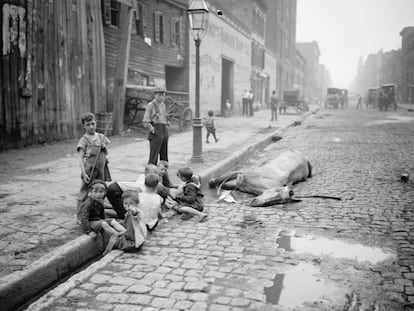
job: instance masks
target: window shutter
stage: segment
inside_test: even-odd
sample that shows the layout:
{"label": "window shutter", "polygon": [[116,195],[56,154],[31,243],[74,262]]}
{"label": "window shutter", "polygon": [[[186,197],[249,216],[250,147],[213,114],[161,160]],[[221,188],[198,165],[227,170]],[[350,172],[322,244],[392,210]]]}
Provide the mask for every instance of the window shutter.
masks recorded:
{"label": "window shutter", "polygon": [[103,21],[105,25],[110,25],[111,23],[111,0],[102,0],[102,5]]}
{"label": "window shutter", "polygon": [[142,23],[144,29],[146,26],[146,5],[143,3],[141,3],[142,17]]}
{"label": "window shutter", "polygon": [[171,18],[170,27],[170,35],[171,43],[170,41],[171,46],[175,46],[176,44],[176,33],[175,28],[176,22],[176,18]]}
{"label": "window shutter", "polygon": [[160,43],[164,43],[164,36],[165,32],[164,29],[165,25],[163,16],[160,12],[159,14],[159,29],[160,27],[159,41]]}
{"label": "window shutter", "polygon": [[179,22],[180,26],[179,27],[180,31],[179,36],[179,47],[180,51],[184,51],[185,41],[185,26],[186,28],[185,22],[185,18],[184,20],[183,16],[180,16],[179,18]]}
{"label": "window shutter", "polygon": [[155,12],[154,12],[153,16],[154,22],[154,40],[155,42],[159,42],[160,40],[160,28],[159,17],[159,13]]}

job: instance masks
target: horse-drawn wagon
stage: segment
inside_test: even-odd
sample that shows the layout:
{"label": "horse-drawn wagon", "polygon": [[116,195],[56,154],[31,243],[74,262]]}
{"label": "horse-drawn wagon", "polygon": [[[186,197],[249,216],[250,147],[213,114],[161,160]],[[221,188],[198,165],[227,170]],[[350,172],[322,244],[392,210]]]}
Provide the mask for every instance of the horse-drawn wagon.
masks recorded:
{"label": "horse-drawn wagon", "polygon": [[[165,103],[167,111],[167,115],[170,125],[178,125],[179,131],[184,131],[191,127],[193,117],[191,108],[189,106],[189,93],[168,91],[166,93]],[[146,105],[154,98],[153,89],[154,88],[138,86],[140,87],[127,87],[126,94],[125,108],[124,113],[125,123],[128,125],[141,124],[145,110]]]}
{"label": "horse-drawn wagon", "polygon": [[282,110],[285,114],[287,109],[287,108],[291,107],[292,108],[297,112],[301,114],[309,109],[299,89],[295,89],[291,90],[287,90],[283,91],[283,98],[279,106],[279,113],[282,114]]}
{"label": "horse-drawn wagon", "polygon": [[383,84],[381,86],[379,98],[379,110],[382,111],[386,111],[390,108],[393,108],[395,112],[397,109],[396,88],[395,84]]}

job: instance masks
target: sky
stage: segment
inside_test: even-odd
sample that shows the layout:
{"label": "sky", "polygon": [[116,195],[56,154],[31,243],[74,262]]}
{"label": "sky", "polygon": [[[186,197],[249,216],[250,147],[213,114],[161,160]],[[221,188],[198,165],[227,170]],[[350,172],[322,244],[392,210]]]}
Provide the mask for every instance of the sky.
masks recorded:
{"label": "sky", "polygon": [[376,53],[382,49],[384,52],[401,48],[401,40],[400,31],[407,26],[414,26],[414,0],[297,0],[297,25],[296,42],[303,42],[317,41],[321,54],[319,62],[325,65],[330,73],[335,87],[348,88],[356,76],[358,61],[361,56],[364,62],[369,54]]}

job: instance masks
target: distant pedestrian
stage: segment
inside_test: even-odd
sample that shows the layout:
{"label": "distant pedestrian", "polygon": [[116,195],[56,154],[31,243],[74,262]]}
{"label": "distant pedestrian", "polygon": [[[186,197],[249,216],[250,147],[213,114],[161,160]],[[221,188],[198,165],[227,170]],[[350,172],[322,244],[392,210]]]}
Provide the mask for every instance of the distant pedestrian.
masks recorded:
{"label": "distant pedestrian", "polygon": [[96,131],[97,124],[95,114],[88,112],[82,115],[81,120],[82,125],[86,133],[80,138],[76,148],[81,172],[81,187],[78,195],[77,210],[76,214],[79,222],[79,209],[81,204],[86,200],[88,193],[88,185],[93,179],[98,179],[106,181],[110,181],[111,179],[110,173],[108,167],[108,162],[106,157],[108,153],[106,145],[110,143],[110,141],[104,134],[98,133]]}
{"label": "distant pedestrian", "polygon": [[197,176],[193,176],[193,172],[191,168],[187,167],[183,167],[178,170],[177,175],[181,181],[185,183],[183,187],[182,186],[182,191],[176,194],[174,200],[179,203],[172,208],[182,214],[182,219],[187,219],[193,216],[198,216],[198,221],[205,221],[208,215],[207,213],[203,212],[204,208],[204,204],[203,199],[204,196],[201,190],[201,185],[198,178],[194,178]]}
{"label": "distant pedestrian", "polygon": [[204,123],[207,132],[206,137],[206,143],[209,143],[209,139],[210,133],[214,138],[216,143],[217,143],[219,139],[216,136],[216,129],[215,125],[214,112],[211,110],[208,111],[208,116],[205,118]]}
{"label": "distant pedestrian", "polygon": [[247,117],[248,113],[248,109],[250,94],[248,90],[244,90],[244,92],[242,98],[242,113],[243,117],[245,114]]}
{"label": "distant pedestrian", "polygon": [[270,98],[271,117],[271,119],[270,121],[276,121],[277,119],[277,112],[279,103],[279,99],[277,95],[275,90],[274,89]]}
{"label": "distant pedestrian", "polygon": [[253,116],[254,114],[254,95],[252,89],[250,89],[249,92],[248,108],[249,112],[249,116]]}
{"label": "distant pedestrian", "polygon": [[225,106],[226,114],[225,112],[226,117],[231,117],[232,111],[232,106],[229,99],[226,99]]}
{"label": "distant pedestrian", "polygon": [[148,164],[152,164],[157,165],[158,159],[168,161],[168,141],[169,137],[168,128],[168,123],[166,107],[165,102],[164,104],[166,89],[158,87],[154,89],[154,100],[147,104],[143,120],[144,126],[149,130],[148,137],[150,145],[150,150]]}
{"label": "distant pedestrian", "polygon": [[356,109],[362,109],[362,99],[361,95],[358,95],[358,97]]}
{"label": "distant pedestrian", "polygon": [[104,181],[96,179],[89,184],[89,195],[88,199],[84,201],[80,208],[80,221],[82,229],[86,233],[94,232],[97,233],[106,233],[110,236],[108,244],[103,254],[107,254],[114,246],[119,236],[125,233],[126,229],[119,223],[115,219],[111,219],[106,216],[103,202],[106,194],[106,185]]}

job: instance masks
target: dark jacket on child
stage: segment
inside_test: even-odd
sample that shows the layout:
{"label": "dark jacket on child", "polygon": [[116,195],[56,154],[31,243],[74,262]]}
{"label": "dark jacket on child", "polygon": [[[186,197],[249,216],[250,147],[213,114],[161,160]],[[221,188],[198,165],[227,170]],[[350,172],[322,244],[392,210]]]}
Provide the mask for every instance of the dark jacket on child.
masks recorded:
{"label": "dark jacket on child", "polygon": [[183,189],[183,193],[178,195],[176,199],[180,204],[181,205],[185,206],[189,206],[199,211],[203,211],[204,205],[203,198],[204,196],[201,191],[201,185],[197,185],[197,184],[193,182],[189,182],[184,185]]}
{"label": "dark jacket on child", "polygon": [[95,200],[89,196],[82,204],[80,208],[80,218],[81,226],[84,232],[88,233],[88,232],[92,231],[90,224],[91,221],[104,220],[106,217],[103,203]]}

